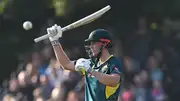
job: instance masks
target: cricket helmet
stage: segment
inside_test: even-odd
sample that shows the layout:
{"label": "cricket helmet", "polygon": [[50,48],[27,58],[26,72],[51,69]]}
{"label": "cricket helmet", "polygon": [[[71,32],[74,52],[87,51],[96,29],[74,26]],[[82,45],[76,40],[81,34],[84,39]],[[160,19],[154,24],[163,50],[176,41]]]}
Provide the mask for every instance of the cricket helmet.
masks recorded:
{"label": "cricket helmet", "polygon": [[102,42],[106,49],[107,48],[111,48],[112,46],[112,37],[109,33],[109,32],[103,29],[98,29],[93,31],[92,31],[89,36],[88,39],[85,40],[85,45],[88,45],[92,42]]}

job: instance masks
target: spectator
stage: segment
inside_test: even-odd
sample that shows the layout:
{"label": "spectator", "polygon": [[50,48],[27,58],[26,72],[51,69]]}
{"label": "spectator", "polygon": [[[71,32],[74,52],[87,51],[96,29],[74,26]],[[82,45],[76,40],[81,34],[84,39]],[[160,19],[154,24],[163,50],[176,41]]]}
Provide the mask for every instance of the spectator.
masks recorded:
{"label": "spectator", "polygon": [[60,65],[58,61],[54,59],[51,59],[50,63],[48,67],[45,72],[45,73],[48,77],[51,84],[51,85],[56,86],[57,85],[61,85],[61,83],[68,79],[68,73],[67,72],[69,71],[63,70],[60,66]]}
{"label": "spectator", "polygon": [[39,82],[39,76],[37,68],[31,63],[28,63],[26,67],[26,74],[29,78],[31,83],[33,84],[31,85],[38,86]]}
{"label": "spectator", "polygon": [[130,57],[126,56],[124,58],[124,65],[125,69],[124,67],[125,73],[125,79],[126,77],[125,81],[128,82],[132,82],[133,81],[133,77],[134,73],[138,72],[140,69],[139,64],[134,60]]}
{"label": "spectator", "polygon": [[70,91],[68,94],[67,101],[79,101],[78,94],[74,91]]}
{"label": "spectator", "polygon": [[134,90],[135,99],[137,99],[134,101],[147,101],[146,89],[146,85],[145,85],[143,80],[142,79],[141,75],[137,74],[134,76],[134,80],[136,88]]}
{"label": "spectator", "polygon": [[148,61],[148,65],[150,72],[151,80],[157,80],[162,81],[163,79],[163,73],[159,66],[160,66],[160,65],[157,60],[154,56],[150,56]]}
{"label": "spectator", "polygon": [[42,56],[44,61],[46,61],[43,63],[48,64],[49,64],[50,60],[52,59],[54,54],[53,53],[52,46],[50,45],[48,45],[44,47],[41,51]]}
{"label": "spectator", "polygon": [[65,99],[65,95],[64,88],[61,86],[57,86],[59,87],[55,87],[52,92],[51,95],[51,99],[54,101],[64,101]]}
{"label": "spectator", "polygon": [[36,88],[33,92],[33,99],[35,99],[39,97],[43,96],[43,90],[39,87],[40,88]]}
{"label": "spectator", "polygon": [[9,91],[11,94],[15,94],[18,93],[19,89],[19,85],[18,80],[14,79],[13,79],[11,81],[10,79],[9,86]]}
{"label": "spectator", "polygon": [[17,101],[14,96],[10,95],[6,95],[5,97],[4,95],[3,101]]}
{"label": "spectator", "polygon": [[39,97],[34,100],[36,101],[46,101],[43,97]]}
{"label": "spectator", "polygon": [[153,86],[152,93],[153,101],[164,101],[165,99],[165,95],[164,91],[162,87],[162,83],[159,81],[155,80],[154,82],[153,80]]}
{"label": "spectator", "polygon": [[20,90],[19,90],[26,98],[27,96],[27,100],[31,100],[29,101],[33,100],[33,91],[35,88],[30,82],[30,80],[26,74],[26,72],[25,71],[21,71],[18,75],[18,79]]}
{"label": "spectator", "polygon": [[42,74],[44,74],[46,69],[48,65],[47,62],[45,65],[43,59],[42,60],[42,55],[38,52],[33,52],[32,55],[32,64],[37,68],[39,73]]}
{"label": "spectator", "polygon": [[50,83],[48,78],[47,75],[42,75],[44,74],[40,75],[40,88],[42,89],[43,95],[43,96],[46,100],[50,98],[51,93],[53,89],[53,87]]}
{"label": "spectator", "polygon": [[131,90],[125,90],[122,96],[122,100],[125,101],[134,101],[133,98],[133,94]]}

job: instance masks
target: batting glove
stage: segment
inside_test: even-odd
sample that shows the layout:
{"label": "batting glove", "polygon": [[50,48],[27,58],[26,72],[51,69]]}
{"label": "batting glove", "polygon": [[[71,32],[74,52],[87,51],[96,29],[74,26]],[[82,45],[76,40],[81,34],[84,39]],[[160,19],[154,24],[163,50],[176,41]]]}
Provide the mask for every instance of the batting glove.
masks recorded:
{"label": "batting glove", "polygon": [[76,71],[80,71],[84,69],[86,72],[91,73],[93,72],[93,70],[90,65],[91,64],[90,60],[82,58],[78,59],[76,62],[75,69]]}
{"label": "batting glove", "polygon": [[47,32],[50,37],[49,38],[50,41],[53,42],[51,41],[56,41],[60,38],[62,37],[62,30],[61,26],[57,26],[55,23],[55,25],[49,28],[47,28]]}

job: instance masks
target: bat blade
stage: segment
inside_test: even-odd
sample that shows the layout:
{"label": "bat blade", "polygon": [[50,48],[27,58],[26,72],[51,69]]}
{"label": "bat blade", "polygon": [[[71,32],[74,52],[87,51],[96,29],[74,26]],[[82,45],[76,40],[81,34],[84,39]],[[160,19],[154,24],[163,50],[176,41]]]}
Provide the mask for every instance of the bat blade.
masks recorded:
{"label": "bat blade", "polygon": [[77,21],[67,26],[62,29],[63,31],[67,31],[67,30],[82,26],[83,25],[90,23],[94,21],[100,17],[109,10],[110,10],[111,7],[109,5],[100,10],[92,14]]}
{"label": "bat blade", "polygon": [[[76,28],[86,24],[90,23],[94,21],[100,17],[109,10],[112,8],[108,5],[108,6],[105,7],[100,10],[99,10],[96,12],[92,14],[81,19],[77,21],[62,28],[62,30],[63,32],[68,30]],[[46,39],[51,36],[48,35],[47,33],[46,35],[44,35],[40,37],[34,39],[34,40],[36,43]]]}

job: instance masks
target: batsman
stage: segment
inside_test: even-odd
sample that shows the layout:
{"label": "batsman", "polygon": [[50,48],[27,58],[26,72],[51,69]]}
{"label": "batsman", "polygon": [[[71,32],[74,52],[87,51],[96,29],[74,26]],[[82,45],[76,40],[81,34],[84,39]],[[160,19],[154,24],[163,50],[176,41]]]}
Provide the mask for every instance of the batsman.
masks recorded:
{"label": "batsman", "polygon": [[91,32],[89,36],[85,41],[85,47],[86,51],[89,55],[90,59],[81,58],[75,61],[71,61],[67,56],[63,49],[60,42],[59,41],[60,38],[62,38],[62,30],[60,26],[55,25],[47,29],[47,33],[52,37],[49,37],[49,41],[50,40],[57,59],[63,68],[68,70],[81,72],[85,77],[86,86],[85,89],[85,101],[117,101],[120,89],[122,78],[122,66],[121,61],[110,53],[109,50],[112,46],[112,38],[108,31],[107,31],[103,29],[98,29]]}

